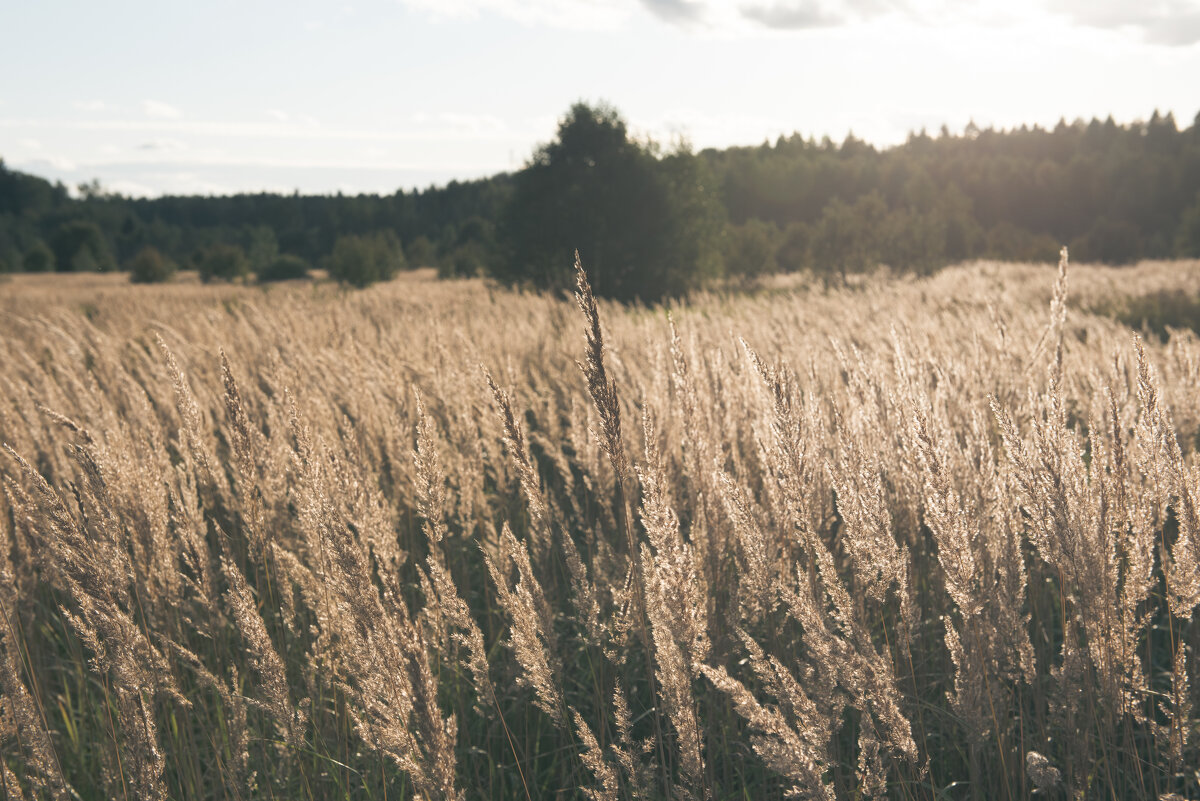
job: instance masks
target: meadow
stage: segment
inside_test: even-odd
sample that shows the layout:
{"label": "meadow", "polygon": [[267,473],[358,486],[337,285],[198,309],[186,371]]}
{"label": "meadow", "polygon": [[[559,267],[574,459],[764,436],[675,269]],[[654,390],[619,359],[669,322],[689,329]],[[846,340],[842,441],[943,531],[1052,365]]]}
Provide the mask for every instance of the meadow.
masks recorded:
{"label": "meadow", "polygon": [[503,290],[480,280],[438,281],[421,272],[354,292],[326,283],[130,286],[116,275],[20,276],[0,285],[0,785],[7,799],[831,799],[1200,798],[1199,626],[1192,620],[1200,602],[1200,340],[1194,330],[1138,318],[1153,298],[1200,298],[1200,262],[1149,262],[1123,268],[1055,266],[971,262],[922,279],[875,277],[843,288],[791,281],[743,294],[700,294],[664,309],[596,302],[581,274],[575,299]]}

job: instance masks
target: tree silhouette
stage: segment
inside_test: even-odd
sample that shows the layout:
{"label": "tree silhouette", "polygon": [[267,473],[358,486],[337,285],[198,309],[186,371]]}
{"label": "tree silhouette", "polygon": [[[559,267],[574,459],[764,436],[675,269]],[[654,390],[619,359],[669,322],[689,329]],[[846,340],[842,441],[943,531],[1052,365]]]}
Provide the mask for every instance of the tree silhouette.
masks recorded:
{"label": "tree silhouette", "polygon": [[104,234],[95,222],[83,220],[72,220],[59,227],[51,242],[55,257],[55,268],[61,272],[73,272],[108,271],[115,269],[115,262]]}
{"label": "tree silhouette", "polygon": [[596,294],[623,300],[653,301],[688,291],[720,267],[717,247],[722,213],[711,190],[705,191],[712,178],[692,153],[682,149],[660,161],[655,146],[632,139],[622,118],[610,106],[577,103],[560,123],[557,139],[539,148],[525,169],[514,176],[513,195],[502,217],[498,232],[502,253],[494,274],[511,283],[527,282],[540,288],[563,289],[571,284],[574,251],[579,250]]}

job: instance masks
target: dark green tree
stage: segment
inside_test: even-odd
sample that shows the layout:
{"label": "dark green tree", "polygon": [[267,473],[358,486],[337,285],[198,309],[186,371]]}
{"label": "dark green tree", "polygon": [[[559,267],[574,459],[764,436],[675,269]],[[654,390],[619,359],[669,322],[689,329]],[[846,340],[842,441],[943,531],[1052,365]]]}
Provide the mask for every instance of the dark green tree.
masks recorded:
{"label": "dark green tree", "polygon": [[786,272],[796,272],[809,267],[811,263],[811,256],[810,252],[812,236],[812,227],[804,222],[797,221],[789,224],[784,231],[775,252],[775,262],[780,270]]}
{"label": "dark green tree", "polygon": [[1200,258],[1200,195],[1198,195],[1195,202],[1183,211],[1175,237],[1175,255],[1184,258]]}
{"label": "dark green tree", "polygon": [[247,276],[250,271],[250,265],[242,248],[236,245],[224,243],[218,243],[212,245],[203,251],[198,260],[197,265],[201,280],[206,283],[215,280],[231,281]]}
{"label": "dark green tree", "polygon": [[272,261],[256,274],[257,282],[262,283],[309,278],[310,264],[298,256],[290,254],[282,254],[275,257]]}
{"label": "dark green tree", "polygon": [[406,264],[400,241],[392,230],[382,230],[369,235],[346,235],[338,238],[328,259],[329,276],[342,283],[362,288],[378,281],[389,280]]}
{"label": "dark green tree", "polygon": [[724,259],[726,275],[741,282],[752,283],[766,274],[776,271],[775,257],[779,235],[778,229],[772,224],[758,220],[749,220],[741,225],[728,225],[724,241]]}
{"label": "dark green tree", "polygon": [[176,264],[165,257],[158,249],[151,246],[144,246],[130,261],[129,266],[131,283],[159,283],[169,281],[174,275],[177,269]]}
{"label": "dark green tree", "polygon": [[94,222],[83,220],[72,220],[60,226],[51,240],[51,247],[54,252],[56,269],[61,272],[81,272],[110,271],[115,269],[115,263],[107,241],[99,226]]}
{"label": "dark green tree", "polygon": [[55,257],[53,252],[42,240],[38,240],[23,254],[22,269],[26,272],[44,272],[53,271],[55,264]]}
{"label": "dark green tree", "polygon": [[280,250],[278,240],[274,230],[270,227],[265,225],[257,225],[248,232],[247,255],[251,271],[259,275],[270,267],[279,255]]}
{"label": "dark green tree", "polygon": [[419,235],[409,243],[405,250],[406,260],[409,266],[414,268],[434,266],[438,259],[437,250],[430,238],[424,235]]}
{"label": "dark green tree", "polygon": [[557,139],[538,148],[526,168],[513,177],[513,195],[502,215],[498,233],[502,256],[492,273],[501,280],[554,290],[568,288],[573,280],[574,251],[579,251],[596,294],[623,300],[653,301],[687,292],[719,269],[720,209],[710,174],[686,149],[660,161],[655,146],[632,139],[621,116],[610,106],[577,103],[559,123]]}

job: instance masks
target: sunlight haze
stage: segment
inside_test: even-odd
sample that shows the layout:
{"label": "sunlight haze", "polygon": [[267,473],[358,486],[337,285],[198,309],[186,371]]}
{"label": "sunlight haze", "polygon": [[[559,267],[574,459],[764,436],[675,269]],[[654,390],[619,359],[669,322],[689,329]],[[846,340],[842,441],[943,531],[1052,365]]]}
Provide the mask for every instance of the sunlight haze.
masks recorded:
{"label": "sunlight haze", "polygon": [[0,51],[0,156],[8,166],[69,184],[98,179],[109,190],[135,195],[272,191],[382,193],[519,169],[537,144],[553,137],[557,119],[578,99],[610,101],[637,132],[667,143],[681,136],[698,148],[756,144],[792,132],[841,140],[849,132],[878,146],[900,143],[912,129],[960,131],[972,119],[980,126],[1054,125],[1060,117],[1146,119],[1156,108],[1186,126],[1200,108],[1194,86],[1200,67],[1200,4],[1178,0],[1156,2],[1059,0],[959,3],[930,0],[742,0],[404,0],[400,2],[159,4],[146,2],[10,4],[0,17],[6,45]]}

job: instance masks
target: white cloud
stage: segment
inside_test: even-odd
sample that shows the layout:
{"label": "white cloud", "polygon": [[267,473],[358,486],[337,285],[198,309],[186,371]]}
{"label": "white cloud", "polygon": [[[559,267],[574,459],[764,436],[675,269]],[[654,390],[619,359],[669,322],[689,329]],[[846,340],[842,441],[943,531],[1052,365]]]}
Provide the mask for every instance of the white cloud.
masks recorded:
{"label": "white cloud", "polygon": [[689,25],[701,22],[705,16],[706,4],[700,0],[642,0],[642,5],[654,15],[663,20],[674,24]]}
{"label": "white cloud", "polygon": [[55,171],[62,172],[74,172],[78,166],[73,160],[65,157],[52,155],[50,156],[45,156],[26,162],[30,167],[47,166]]}
{"label": "white cloud", "polygon": [[1200,3],[1195,0],[1049,0],[1050,10],[1064,14],[1076,23],[1091,27],[1133,32],[1150,43],[1183,46],[1200,42]]}
{"label": "white cloud", "polygon": [[137,148],[140,151],[164,153],[173,154],[188,150],[188,145],[184,142],[178,139],[166,138],[159,138],[139,144]]}
{"label": "white cloud", "polygon": [[[527,25],[579,30],[614,29],[631,16],[637,5],[636,0],[399,0],[401,4],[411,9],[428,14],[436,19],[477,19],[484,16],[499,16]],[[660,0],[665,4],[690,5],[690,0]]]}
{"label": "white cloud", "polygon": [[697,150],[712,146],[722,147],[732,143],[751,145],[792,132],[794,125],[785,117],[744,114],[716,114],[698,108],[666,108],[657,119],[643,120],[645,132],[657,141],[669,145],[681,138],[689,142]]}
{"label": "white cloud", "polygon": [[418,112],[411,116],[417,125],[445,132],[446,134],[478,138],[487,138],[506,135],[509,131],[508,125],[498,117],[490,115],[444,112],[432,113]]}
{"label": "white cloud", "polygon": [[96,99],[88,100],[75,101],[72,105],[79,110],[93,112],[102,111],[106,109],[107,105],[104,101]]}
{"label": "white cloud", "polygon": [[[116,132],[161,135],[170,139],[205,137],[286,140],[407,142],[454,141],[482,141],[513,138],[524,134],[510,129],[504,121],[495,116],[440,112],[435,114],[413,114],[410,119],[422,123],[422,127],[395,128],[327,128],[311,117],[302,114],[289,123],[274,122],[150,119],[71,120],[67,122],[49,121],[38,119],[0,119],[0,129],[29,129],[42,130],[49,126],[60,131]],[[163,141],[155,137],[144,142]]]}
{"label": "white cloud", "polygon": [[148,176],[158,179],[160,183],[167,187],[169,192],[177,194],[216,195],[223,195],[232,194],[233,188],[226,184],[215,182],[196,173],[185,171],[186,172],[171,173]]}
{"label": "white cloud", "polygon": [[42,145],[39,140],[30,138],[26,138],[18,140],[17,144],[28,150],[34,151],[38,151],[42,150]]}
{"label": "white cloud", "polygon": [[110,191],[124,196],[141,197],[153,196],[159,194],[160,190],[143,183],[135,181],[119,179],[103,184],[106,189]]}
{"label": "white cloud", "polygon": [[287,122],[291,119],[287,112],[279,109],[266,109],[264,114],[279,122]]}
{"label": "white cloud", "polygon": [[1026,0],[981,0],[970,3],[959,3],[952,0],[739,0],[738,11],[742,17],[762,27],[779,30],[800,30],[858,25],[883,18],[905,21],[919,26],[934,28],[956,25],[1008,24],[1035,20],[1045,14]]}
{"label": "white cloud", "polygon": [[142,104],[143,111],[147,117],[155,119],[177,120],[183,116],[180,110],[173,106],[163,102],[152,100],[144,100]]}
{"label": "white cloud", "polygon": [[[730,35],[758,29],[788,32],[855,26],[883,19],[934,29],[952,26],[1042,26],[1056,19],[1074,26],[1110,30],[1133,36],[1149,43],[1186,46],[1200,41],[1200,0],[975,0],[967,4],[950,0],[637,0],[644,9],[660,19],[687,29]],[[487,10],[517,17],[516,11],[509,12],[507,0],[450,0],[451,6],[465,16]],[[412,5],[435,7],[442,0],[401,0]],[[563,3],[565,9],[589,5],[583,0]],[[533,8],[521,12],[532,15]],[[544,24],[551,19],[537,19]]]}

